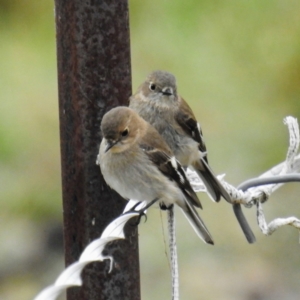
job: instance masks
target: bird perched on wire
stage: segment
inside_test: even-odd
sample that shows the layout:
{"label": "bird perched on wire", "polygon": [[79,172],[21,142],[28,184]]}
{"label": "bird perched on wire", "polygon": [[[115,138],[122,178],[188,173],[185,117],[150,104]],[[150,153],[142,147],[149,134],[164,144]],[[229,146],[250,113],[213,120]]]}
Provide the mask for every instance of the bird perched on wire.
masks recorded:
{"label": "bird perched on wire", "polygon": [[180,163],[177,161],[170,149],[156,130],[136,113],[131,109],[127,107],[116,107],[104,115],[101,125],[101,130],[103,137],[100,147],[97,162],[100,166],[103,177],[108,185],[126,199],[133,199],[141,201],[146,201],[150,205],[157,201],[161,207],[167,208],[175,204],[179,206],[197,234],[206,243],[213,244],[213,240],[207,228],[198,214],[195,207],[201,207],[200,201],[191,186]]}
{"label": "bird perched on wire", "polygon": [[[185,101],[177,92],[176,79],[171,73],[164,71],[153,71],[139,87],[136,93],[130,97],[129,107],[136,111],[140,116],[156,128],[170,148],[180,163],[185,167],[190,166],[195,170],[202,180],[211,198],[217,202],[220,200],[221,196],[231,203],[231,197],[214,174],[208,163],[206,146],[203,137],[201,128],[188,104]],[[247,239],[251,243],[255,242],[255,238],[241,210],[240,205],[234,205],[233,208],[237,218]]]}
{"label": "bird perched on wire", "polygon": [[199,175],[206,187],[209,194],[214,201],[219,201],[221,196],[230,201],[230,197],[222,185],[213,173],[208,163],[206,146],[202,134],[201,128],[194,115],[191,109],[182,97],[177,94],[176,79],[172,74],[164,71],[153,71],[147,78],[134,95],[130,97],[130,103],[129,107],[136,111],[139,115],[156,128],[175,155],[181,164],[185,167],[191,166]]}

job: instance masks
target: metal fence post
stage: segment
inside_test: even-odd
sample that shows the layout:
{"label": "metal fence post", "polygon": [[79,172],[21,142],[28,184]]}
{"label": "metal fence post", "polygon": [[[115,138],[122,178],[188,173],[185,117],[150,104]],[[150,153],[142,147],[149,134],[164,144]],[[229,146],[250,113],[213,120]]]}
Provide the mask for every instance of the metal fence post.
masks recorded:
{"label": "metal fence post", "polygon": [[[113,107],[120,105],[127,105],[128,98],[131,93],[130,46],[129,35],[128,4],[127,0],[55,0],[55,9],[57,40],[59,107],[61,148],[65,253],[65,258],[67,266],[78,259],[85,246],[100,235],[107,224],[121,213],[126,202],[107,187],[100,173],[99,167],[95,165],[96,157],[101,138],[99,127],[104,113]],[[87,266],[83,273],[83,279],[84,285],[80,288],[71,288],[66,295],[68,300],[92,300],[96,299],[127,300],[140,300],[140,287],[137,230],[134,226],[127,226],[126,231],[127,240],[112,243],[107,250],[115,259],[115,265],[112,272],[108,274],[109,262],[93,263]]]}

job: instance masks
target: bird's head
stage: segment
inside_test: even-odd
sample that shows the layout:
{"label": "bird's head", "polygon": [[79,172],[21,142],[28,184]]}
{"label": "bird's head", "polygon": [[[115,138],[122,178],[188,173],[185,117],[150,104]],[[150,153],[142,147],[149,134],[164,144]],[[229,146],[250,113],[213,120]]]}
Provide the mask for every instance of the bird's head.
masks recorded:
{"label": "bird's head", "polygon": [[105,148],[105,152],[109,151],[116,152],[120,152],[124,151],[130,147],[135,141],[139,135],[139,132],[141,128],[140,122],[142,122],[139,116],[132,110],[127,107],[120,106],[113,109],[106,113],[103,118],[101,124],[101,131],[106,144]]}

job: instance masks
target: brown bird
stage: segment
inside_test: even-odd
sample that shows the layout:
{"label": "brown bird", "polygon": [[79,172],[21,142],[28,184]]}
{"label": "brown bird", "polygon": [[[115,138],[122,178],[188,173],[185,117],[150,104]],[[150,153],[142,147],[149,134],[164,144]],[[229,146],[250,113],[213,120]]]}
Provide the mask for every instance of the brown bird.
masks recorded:
{"label": "brown bird", "polygon": [[196,211],[195,207],[201,207],[200,201],[191,186],[180,163],[175,158],[171,150],[156,130],[135,112],[129,108],[125,107],[117,107],[105,114],[102,120],[101,127],[103,138],[100,147],[97,162],[100,166],[104,179],[108,185],[126,199],[134,199],[140,201],[146,201],[151,204],[157,201],[163,207],[168,208],[174,204],[179,206],[197,234],[206,243],[213,244],[213,240],[209,232],[204,223]]}

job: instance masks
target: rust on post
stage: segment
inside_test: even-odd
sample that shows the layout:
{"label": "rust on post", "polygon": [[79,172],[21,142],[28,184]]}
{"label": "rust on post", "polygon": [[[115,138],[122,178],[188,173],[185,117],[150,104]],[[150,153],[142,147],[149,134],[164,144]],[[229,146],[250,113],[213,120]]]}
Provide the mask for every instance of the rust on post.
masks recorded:
{"label": "rust on post", "polygon": [[[127,105],[131,90],[131,78],[128,4],[127,0],[96,1],[92,0],[55,0],[55,9],[57,40],[59,104],[63,198],[64,231],[65,247],[66,266],[77,260],[88,243],[99,237],[106,226],[122,212],[126,202],[106,185],[98,167],[95,163],[101,138],[99,129],[101,120],[105,112],[118,105]],[[116,241],[107,247],[106,252],[114,257],[115,264],[112,272],[108,274],[109,266],[109,261],[93,263],[86,267],[82,276],[84,284],[79,288],[69,288],[66,299],[79,300],[105,299],[140,300],[139,262],[138,253],[137,228],[130,226],[126,226],[126,240]]]}

